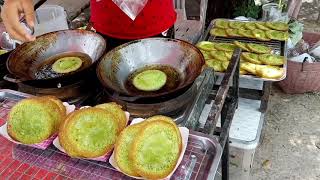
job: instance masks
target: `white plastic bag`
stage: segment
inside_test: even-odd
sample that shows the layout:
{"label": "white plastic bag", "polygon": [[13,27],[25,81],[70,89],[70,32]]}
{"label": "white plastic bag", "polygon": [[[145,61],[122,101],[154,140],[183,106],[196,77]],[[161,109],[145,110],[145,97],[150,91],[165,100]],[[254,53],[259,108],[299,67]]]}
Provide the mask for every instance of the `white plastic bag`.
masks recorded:
{"label": "white plastic bag", "polygon": [[[147,0],[111,0],[129,17],[134,21],[135,19],[143,9],[147,3],[149,1]],[[96,0],[98,1],[100,0]]]}

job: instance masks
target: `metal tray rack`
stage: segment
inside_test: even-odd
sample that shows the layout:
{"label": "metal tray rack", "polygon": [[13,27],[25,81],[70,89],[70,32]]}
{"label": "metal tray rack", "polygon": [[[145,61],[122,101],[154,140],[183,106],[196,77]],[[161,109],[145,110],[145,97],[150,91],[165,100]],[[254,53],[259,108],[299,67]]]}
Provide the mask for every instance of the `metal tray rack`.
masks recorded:
{"label": "metal tray rack", "polygon": [[[0,177],[8,177],[8,179],[92,179],[108,179],[112,180],[121,179],[130,179],[130,178],[117,171],[107,162],[98,162],[71,158],[62,153],[53,146],[52,145],[46,150],[41,150],[26,146],[13,144],[13,143],[0,136]],[[222,149],[218,141],[215,137],[207,135],[194,131],[190,131],[189,139],[187,149],[181,164],[171,179],[177,180],[192,179],[197,179],[201,180],[208,179],[214,179],[222,153]],[[14,91],[1,89],[0,92],[0,126],[5,123],[8,113],[13,105],[23,98],[29,97],[29,95]]]}
{"label": "metal tray rack", "polygon": [[[200,38],[200,41],[208,41],[222,43],[232,43],[236,40],[240,42],[247,43],[253,43],[266,45],[272,49],[274,54],[280,55],[286,57],[287,57],[287,42],[285,41],[277,41],[273,40],[269,41],[261,41],[254,39],[247,38],[231,37],[221,37],[211,36],[210,34],[210,30],[214,28],[215,21],[219,20],[234,21],[238,21],[240,20],[220,19],[216,19],[212,21],[211,22],[202,38]],[[245,78],[250,79],[257,79],[267,81],[280,81],[286,78],[287,68],[287,61],[286,59],[283,66],[284,70],[284,74],[281,78],[277,79],[270,79],[262,78],[252,75],[241,75],[239,76]],[[217,75],[222,75],[225,73],[216,72]],[[240,21],[243,22],[249,22],[247,21]],[[250,21],[253,22],[255,21]]]}

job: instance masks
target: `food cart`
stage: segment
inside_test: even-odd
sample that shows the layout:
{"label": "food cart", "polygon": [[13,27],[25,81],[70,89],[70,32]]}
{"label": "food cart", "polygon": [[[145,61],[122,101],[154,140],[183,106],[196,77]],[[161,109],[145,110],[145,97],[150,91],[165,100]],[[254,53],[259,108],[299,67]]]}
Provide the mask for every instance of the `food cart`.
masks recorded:
{"label": "food cart", "polygon": [[[95,83],[89,84],[90,80],[78,81],[59,87],[35,87],[31,84],[26,83],[8,84],[3,85],[11,89],[1,88],[0,93],[0,112],[1,126],[5,123],[8,113],[13,105],[20,100],[34,95],[41,96],[39,95],[53,94],[60,96],[65,95],[65,92],[71,92],[68,97],[61,97],[67,99],[68,102],[74,104],[78,107],[112,101],[119,102],[131,113],[136,117],[145,117],[157,114],[164,114],[173,118],[179,126],[187,127],[190,131],[189,139],[186,152],[181,163],[171,179],[214,179],[221,163],[222,179],[229,179],[229,133],[231,124],[236,110],[238,106],[239,92],[239,73],[241,49],[236,49],[233,53],[230,63],[227,69],[224,73],[220,84],[216,85],[218,80],[214,77],[221,75],[221,73],[216,73],[209,69],[204,69],[201,74],[190,87],[181,92],[177,95],[145,104],[132,101],[124,102],[116,93],[105,90],[101,90],[101,86],[95,86]],[[24,178],[47,179],[131,179],[117,170],[107,162],[101,162],[79,159],[74,159],[69,157],[52,146],[45,150],[41,150],[27,146],[14,144],[2,137],[0,137],[2,145],[0,151],[0,176],[7,177],[14,179]],[[242,94],[242,96],[251,96],[251,98],[258,98],[263,100],[262,111],[265,111],[270,87],[270,82],[265,82],[263,94],[250,91]],[[201,40],[225,42],[231,39],[216,38],[209,35],[209,31],[213,28],[214,20],[205,33]],[[286,51],[284,42],[273,42],[269,45],[283,55]],[[203,117],[206,121],[201,123],[200,120],[201,113],[206,105],[212,105],[207,117]],[[177,102],[181,102],[188,99],[182,107],[176,108]],[[150,110],[155,109],[160,110],[146,115],[146,109]],[[218,119],[221,118],[221,126],[217,127]]]}

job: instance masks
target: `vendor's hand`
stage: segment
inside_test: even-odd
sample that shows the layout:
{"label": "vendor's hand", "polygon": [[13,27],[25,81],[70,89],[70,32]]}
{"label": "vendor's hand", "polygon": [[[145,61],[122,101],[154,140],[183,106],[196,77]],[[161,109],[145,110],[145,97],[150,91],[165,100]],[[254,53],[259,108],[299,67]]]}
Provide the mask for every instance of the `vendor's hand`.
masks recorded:
{"label": "vendor's hand", "polygon": [[10,34],[11,38],[24,42],[32,41],[35,40],[35,36],[30,35],[20,22],[20,17],[25,16],[26,21],[29,26],[30,27],[34,27],[34,18],[35,20],[33,2],[32,0],[5,0],[4,6],[3,7],[1,11],[1,17],[6,28],[6,31]]}

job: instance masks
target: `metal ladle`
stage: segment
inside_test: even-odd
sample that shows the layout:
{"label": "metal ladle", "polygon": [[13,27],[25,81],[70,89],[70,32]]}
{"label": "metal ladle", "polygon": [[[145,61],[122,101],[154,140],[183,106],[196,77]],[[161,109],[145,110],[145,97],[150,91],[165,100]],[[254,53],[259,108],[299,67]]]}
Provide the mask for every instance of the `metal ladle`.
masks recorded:
{"label": "metal ladle", "polygon": [[[3,32],[1,35],[0,40],[0,47],[5,50],[10,51],[16,48],[17,44],[22,44],[22,42],[12,39],[8,33],[7,32]],[[24,16],[20,21],[20,22],[25,28],[30,35],[33,35],[34,33],[34,29],[33,27],[29,27],[25,20]],[[34,7],[36,19],[39,24],[39,19],[38,15],[36,11],[40,6],[46,2],[46,0],[41,0],[35,4]],[[0,4],[2,5],[4,4],[3,0],[0,0]]]}

